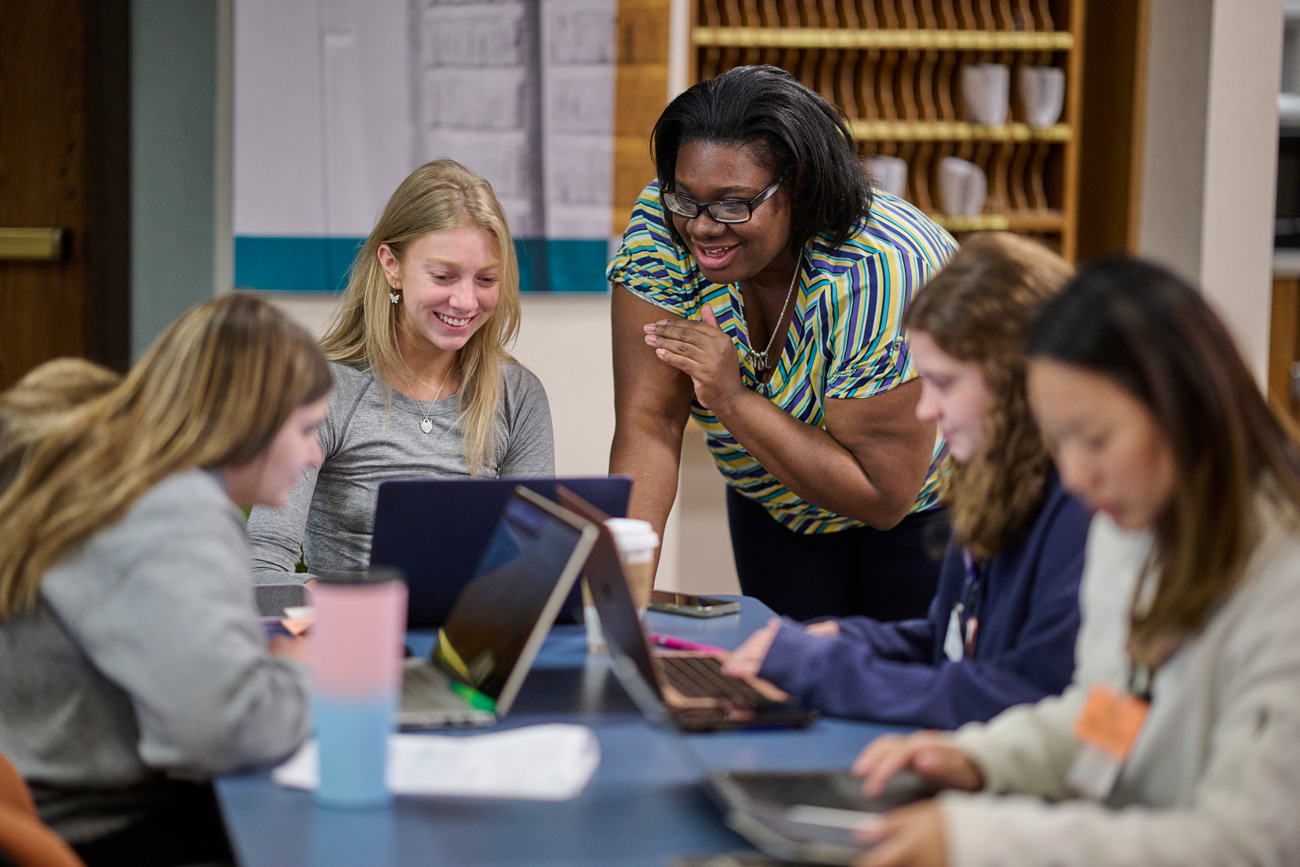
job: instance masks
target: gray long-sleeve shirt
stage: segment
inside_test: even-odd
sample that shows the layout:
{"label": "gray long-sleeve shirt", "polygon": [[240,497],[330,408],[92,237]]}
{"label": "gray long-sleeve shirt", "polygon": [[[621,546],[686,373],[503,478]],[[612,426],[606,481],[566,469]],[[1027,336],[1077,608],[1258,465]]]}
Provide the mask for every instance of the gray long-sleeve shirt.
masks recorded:
{"label": "gray long-sleeve shirt", "polygon": [[[317,571],[357,571],[367,568],[379,483],[392,479],[465,478],[472,475],[464,458],[456,395],[434,402],[420,402],[392,389],[390,407],[385,406],[380,387],[372,373],[339,363],[331,363],[336,385],[329,396],[327,416],[319,431],[324,457],[322,467],[305,472],[282,509],[254,508],[247,526],[254,553],[255,581],[263,584],[307,579]],[[496,413],[499,436],[484,477],[544,477],[554,475],[554,441],[549,406],[541,381],[523,366],[513,362],[503,367],[501,398]],[[311,573],[294,575],[301,552]],[[427,434],[420,427],[425,416],[433,425]]]}
{"label": "gray long-sleeve shirt", "polygon": [[45,573],[37,607],[0,624],[0,748],[32,786],[43,819],[68,841],[84,843],[120,829],[166,803],[168,785],[163,772],[197,779],[285,757],[305,739],[310,729],[308,670],[294,661],[269,656],[250,590],[251,554],[240,516],[227,497],[222,479],[214,471],[194,470],[169,477],[139,499],[120,522],[96,534]]}

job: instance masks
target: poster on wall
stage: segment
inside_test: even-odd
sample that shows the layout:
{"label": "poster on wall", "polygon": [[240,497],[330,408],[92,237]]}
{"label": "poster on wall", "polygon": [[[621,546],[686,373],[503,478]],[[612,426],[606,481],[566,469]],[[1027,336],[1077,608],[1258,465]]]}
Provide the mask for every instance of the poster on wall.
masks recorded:
{"label": "poster on wall", "polygon": [[616,0],[234,0],[234,196],[235,286],[268,291],[341,291],[353,257],[392,191],[412,169],[432,159],[453,158],[490,181],[505,209],[520,257],[521,287],[524,291],[605,292],[604,268],[611,245]]}

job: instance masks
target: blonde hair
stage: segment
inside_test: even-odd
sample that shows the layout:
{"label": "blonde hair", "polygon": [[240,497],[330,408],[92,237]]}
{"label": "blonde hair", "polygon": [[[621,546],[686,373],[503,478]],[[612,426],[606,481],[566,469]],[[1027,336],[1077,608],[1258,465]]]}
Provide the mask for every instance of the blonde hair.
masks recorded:
{"label": "blonde hair", "polygon": [[0,491],[6,489],[16,476],[28,449],[50,429],[58,424],[62,414],[106,392],[121,382],[120,374],[86,359],[69,357],[53,359],[32,369],[0,396]]}
{"label": "blonde hair", "polygon": [[220,468],[247,464],[267,448],[294,409],[324,397],[333,383],[329,368],[313,337],[259,297],[235,292],[194,307],[168,328],[116,388],[60,415],[58,424],[31,446],[13,484],[0,495],[0,616],[9,617],[34,603],[43,575],[65,552],[122,518],[140,497],[168,476],[197,467]]}
{"label": "blonde hair", "polygon": [[398,348],[401,305],[391,304],[389,286],[378,257],[379,246],[386,244],[399,262],[404,262],[408,247],[415,240],[435,231],[467,227],[478,228],[498,242],[501,266],[498,302],[493,312],[458,353],[462,381],[458,401],[465,459],[474,476],[493,454],[498,440],[496,413],[500,397],[503,365],[515,361],[505,349],[517,336],[520,314],[518,263],[505,215],[489,183],[451,159],[431,161],[412,172],[392,195],[351,266],[348,285],[322,344],[329,359],[378,371],[385,404],[390,403],[392,379],[410,380],[411,373]]}
{"label": "blonde hair", "polygon": [[1000,550],[1015,532],[1030,522],[1041,508],[1051,458],[1028,407],[1024,340],[1040,309],[1068,282],[1074,271],[1065,260],[1037,242],[1004,232],[974,235],[956,253],[941,272],[919,291],[904,317],[908,327],[928,333],[942,351],[956,359],[977,364],[993,398],[984,419],[984,448],[968,462],[949,461],[943,495],[948,505],[953,531],[977,558],[986,559]]}

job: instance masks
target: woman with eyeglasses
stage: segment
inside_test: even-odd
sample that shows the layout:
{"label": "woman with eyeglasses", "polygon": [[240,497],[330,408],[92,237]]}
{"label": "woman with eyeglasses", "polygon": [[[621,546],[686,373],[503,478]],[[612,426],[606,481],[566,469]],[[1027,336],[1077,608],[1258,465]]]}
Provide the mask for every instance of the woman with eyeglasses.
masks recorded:
{"label": "woman with eyeglasses", "polygon": [[661,534],[676,493],[683,430],[689,416],[699,424],[725,481],[733,551],[742,589],[789,617],[867,615],[884,621],[924,616],[935,589],[946,523],[938,502],[937,472],[944,450],[934,425],[914,416],[920,387],[902,332],[902,314],[913,293],[941,268],[956,246],[951,237],[908,203],[871,188],[846,123],[838,109],[776,67],[736,67],[679,95],[659,117],[651,137],[657,177],[642,193],[607,275],[614,285],[612,305],[616,422],[609,467],[635,479],[630,514],[650,521]]}

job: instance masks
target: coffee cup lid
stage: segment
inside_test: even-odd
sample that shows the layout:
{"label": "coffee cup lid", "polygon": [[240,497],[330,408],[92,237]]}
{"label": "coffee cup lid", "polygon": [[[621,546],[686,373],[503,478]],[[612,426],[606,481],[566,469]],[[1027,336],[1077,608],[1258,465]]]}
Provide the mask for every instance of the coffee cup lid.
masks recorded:
{"label": "coffee cup lid", "polygon": [[661,540],[649,522],[637,519],[621,518],[610,518],[604,522],[614,537],[616,545],[621,548],[632,549],[656,548]]}

